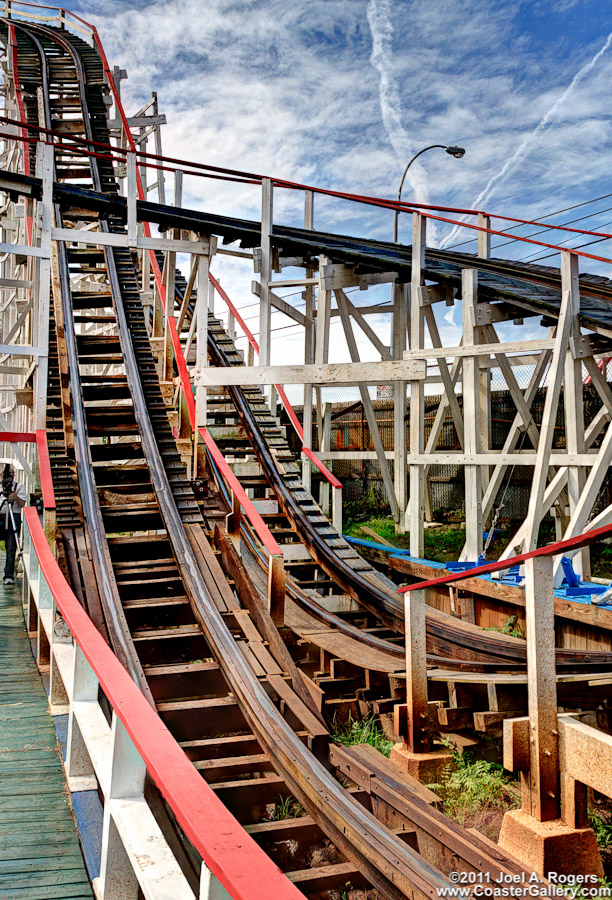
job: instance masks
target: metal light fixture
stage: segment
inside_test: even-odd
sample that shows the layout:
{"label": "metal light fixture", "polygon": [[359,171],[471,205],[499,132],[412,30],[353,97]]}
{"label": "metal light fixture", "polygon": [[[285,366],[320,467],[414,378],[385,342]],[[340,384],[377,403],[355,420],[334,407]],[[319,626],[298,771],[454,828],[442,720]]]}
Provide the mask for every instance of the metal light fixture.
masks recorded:
{"label": "metal light fixture", "polygon": [[[442,145],[430,145],[417,152],[408,163],[403,173],[398,192],[398,202],[401,202],[401,195],[407,172],[414,161],[422,154],[429,150],[437,148],[442,149],[450,155],[456,158],[462,158],[465,154],[465,149],[456,145],[452,146]],[[396,210],[394,214],[393,241],[397,243],[398,237],[398,232],[399,212]]]}
{"label": "metal light fixture", "polygon": [[456,146],[449,146],[445,147],[446,152],[456,158],[462,158],[465,154],[465,149],[461,147],[454,145]]}

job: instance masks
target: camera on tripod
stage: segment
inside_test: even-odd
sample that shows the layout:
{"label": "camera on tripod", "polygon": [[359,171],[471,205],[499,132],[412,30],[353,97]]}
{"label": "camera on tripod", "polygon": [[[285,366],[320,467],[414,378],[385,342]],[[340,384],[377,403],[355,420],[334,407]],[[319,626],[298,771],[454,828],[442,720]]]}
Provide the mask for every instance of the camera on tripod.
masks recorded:
{"label": "camera on tripod", "polygon": [[13,478],[11,465],[7,462],[2,472],[2,476],[0,492],[7,501],[13,502],[9,500],[10,494],[14,492],[14,478]]}

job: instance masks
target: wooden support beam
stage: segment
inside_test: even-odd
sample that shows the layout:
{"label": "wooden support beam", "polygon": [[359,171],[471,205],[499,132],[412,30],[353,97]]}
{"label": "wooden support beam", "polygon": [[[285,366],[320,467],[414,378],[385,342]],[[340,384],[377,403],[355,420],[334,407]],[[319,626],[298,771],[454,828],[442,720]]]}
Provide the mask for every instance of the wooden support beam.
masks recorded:
{"label": "wooden support beam", "polygon": [[426,647],[426,613],[425,592],[419,590],[404,594],[405,610],[406,681],[406,702],[408,715],[407,730],[407,738],[408,749],[413,752],[423,752],[429,750],[427,672]]}
{"label": "wooden support beam", "polygon": [[558,818],[560,814],[559,753],[558,739],[553,578],[553,562],[551,557],[537,557],[525,561],[526,632],[530,745],[530,766],[528,775],[522,776],[522,790],[523,810],[540,821],[548,821]]}
{"label": "wooden support beam", "polygon": [[[422,351],[424,343],[423,293],[425,282],[426,219],[418,213],[413,213],[412,247],[410,335],[410,352]],[[415,463],[409,467],[409,515],[410,549],[411,555],[420,558],[424,555],[425,472],[423,464]],[[422,454],[425,446],[424,397],[424,385],[422,381],[409,379],[408,387],[410,399],[410,454]]]}
{"label": "wooden support beam", "polygon": [[[477,357],[464,357],[463,371],[464,450],[466,454],[477,454],[481,450],[480,409],[480,372]],[[482,498],[481,467],[477,465],[465,465],[465,500],[466,534],[465,555],[468,560],[476,561],[483,549],[482,526]],[[476,269],[462,269],[462,296],[463,342],[464,347],[471,347],[479,342],[477,330],[473,325],[473,309],[477,302],[478,286],[478,273]]]}
{"label": "wooden support beam", "polygon": [[542,513],[542,502],[545,491],[562,380],[566,353],[572,324],[572,304],[571,291],[567,281],[567,267],[562,282],[562,297],[555,339],[555,345],[548,377],[548,383],[544,408],[532,488],[526,521],[524,548],[528,551],[536,548]]}
{"label": "wooden support beam", "polygon": [[260,300],[259,333],[259,357],[261,365],[270,365],[271,357],[271,317],[270,284],[272,273],[272,246],[271,241],[273,218],[273,184],[269,178],[263,178],[262,183],[261,252],[260,285],[261,285]]}
{"label": "wooden support beam", "polygon": [[[406,510],[408,502],[407,465],[406,459],[407,453],[407,425],[406,421],[407,405],[406,380],[399,380],[394,383],[394,480],[398,512],[398,520],[395,524],[396,532],[403,533],[406,529]],[[401,359],[406,345],[406,328],[410,285],[394,285],[393,290],[394,309],[393,316],[393,355],[395,359]]]}
{"label": "wooden support beam", "polygon": [[[569,293],[568,305],[571,318],[569,337],[569,345],[565,355],[564,384],[564,407],[566,446],[568,453],[582,453],[584,449],[584,412],[582,370],[582,360],[574,358],[571,348],[580,339],[581,331],[579,322],[580,304],[580,291],[578,277],[578,257],[564,252],[561,259],[561,279]],[[567,488],[570,514],[570,518],[574,518],[580,501],[586,478],[585,471],[581,467],[569,466]],[[575,566],[579,574],[586,579],[590,578],[590,554],[588,548],[584,548],[575,558]]]}
{"label": "wooden support beam", "polygon": [[[307,286],[302,295],[305,301],[304,364],[309,365],[314,363],[315,332],[314,311],[314,290],[313,286]],[[313,387],[311,382],[303,385],[303,444],[307,449],[312,449],[313,395]],[[305,229],[312,230],[314,226],[314,195],[312,191],[305,191],[304,225]],[[302,462],[302,479],[305,489],[310,492],[311,488],[311,464],[309,459],[304,458]],[[315,270],[313,267],[307,267],[306,272],[308,277],[312,276]]]}

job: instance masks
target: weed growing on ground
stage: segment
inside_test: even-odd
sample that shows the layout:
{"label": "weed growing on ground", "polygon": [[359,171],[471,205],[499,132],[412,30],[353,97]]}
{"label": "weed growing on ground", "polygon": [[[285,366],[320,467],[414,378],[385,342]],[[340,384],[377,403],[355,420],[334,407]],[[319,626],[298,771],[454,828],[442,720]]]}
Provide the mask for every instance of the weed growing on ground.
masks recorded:
{"label": "weed growing on ground", "polygon": [[369,744],[374,747],[385,756],[389,757],[393,742],[387,739],[377,722],[375,714],[360,720],[354,720],[350,714],[347,723],[343,725],[333,724],[332,736],[335,742],[349,747],[358,744]]}
{"label": "weed growing on ground", "polygon": [[589,813],[589,823],[595,834],[598,845],[601,851],[609,850],[612,846],[612,819],[608,816],[604,815],[598,811],[592,810]]}
{"label": "weed growing on ground", "polygon": [[285,797],[279,796],[279,800],[275,805],[271,815],[271,820],[278,821],[291,818],[298,818],[305,814],[305,810],[297,800],[291,796]]}
{"label": "weed growing on ground", "polygon": [[519,801],[518,793],[512,786],[510,780],[504,773],[502,766],[496,763],[473,759],[470,753],[458,752],[448,745],[452,753],[452,761],[445,769],[440,783],[427,786],[439,795],[443,802],[443,810],[447,816],[462,825],[468,827],[476,827],[489,837],[496,839],[503,812],[518,805]]}
{"label": "weed growing on ground", "polygon": [[494,626],[486,627],[482,630],[489,630],[513,636],[518,638],[525,639],[525,635],[520,627],[517,623],[519,618],[515,615],[511,615],[502,626]]}

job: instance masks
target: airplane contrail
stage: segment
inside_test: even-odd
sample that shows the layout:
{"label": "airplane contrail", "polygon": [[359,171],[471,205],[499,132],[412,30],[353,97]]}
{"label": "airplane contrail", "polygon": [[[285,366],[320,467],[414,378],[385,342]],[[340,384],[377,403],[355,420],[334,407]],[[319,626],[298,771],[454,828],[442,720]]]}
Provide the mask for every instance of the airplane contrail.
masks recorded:
{"label": "airplane contrail", "polygon": [[[565,102],[576,86],[593,68],[612,43],[612,32],[608,35],[604,44],[591,60],[582,67],[562,94],[544,115],[534,130],[524,137],[521,143],[515,152],[503,165],[499,172],[493,176],[472,204],[473,209],[481,207],[491,196],[499,184],[507,175],[526,155],[543,131],[551,119]],[[455,226],[452,230],[441,242],[441,248],[448,246],[456,237],[460,229],[459,226]]]}
{"label": "airplane contrail", "polygon": [[[371,64],[378,71],[380,80],[379,95],[383,123],[392,147],[399,160],[403,163],[407,162],[414,150],[410,137],[403,125],[402,106],[398,89],[393,76],[391,63],[393,28],[390,17],[391,7],[390,0],[369,0],[366,14],[372,38]],[[407,180],[414,192],[417,202],[430,203],[425,170],[417,161],[411,166],[407,175]],[[435,230],[432,222],[429,227],[431,238],[435,240]]]}

